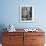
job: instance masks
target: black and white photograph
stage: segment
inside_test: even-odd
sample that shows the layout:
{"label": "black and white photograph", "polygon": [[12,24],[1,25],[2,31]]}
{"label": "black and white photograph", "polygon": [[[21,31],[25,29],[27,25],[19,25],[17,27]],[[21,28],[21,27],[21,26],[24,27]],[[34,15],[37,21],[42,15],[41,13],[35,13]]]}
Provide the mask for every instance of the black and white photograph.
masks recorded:
{"label": "black and white photograph", "polygon": [[32,21],[34,17],[32,16],[34,16],[33,13],[34,15],[33,11],[33,7],[31,6],[21,6],[20,9],[20,18],[21,22],[31,22]]}

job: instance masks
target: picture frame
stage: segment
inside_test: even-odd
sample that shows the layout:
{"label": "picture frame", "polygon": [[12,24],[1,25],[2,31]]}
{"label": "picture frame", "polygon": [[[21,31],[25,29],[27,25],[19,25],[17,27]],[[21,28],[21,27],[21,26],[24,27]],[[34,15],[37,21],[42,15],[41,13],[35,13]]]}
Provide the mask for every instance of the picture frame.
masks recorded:
{"label": "picture frame", "polygon": [[34,6],[32,5],[20,5],[20,22],[33,22],[34,20]]}

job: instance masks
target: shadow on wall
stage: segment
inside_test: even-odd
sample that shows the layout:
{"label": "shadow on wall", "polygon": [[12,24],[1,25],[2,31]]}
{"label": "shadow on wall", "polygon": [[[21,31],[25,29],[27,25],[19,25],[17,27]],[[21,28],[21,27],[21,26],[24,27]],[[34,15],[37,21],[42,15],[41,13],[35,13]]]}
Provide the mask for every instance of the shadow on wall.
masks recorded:
{"label": "shadow on wall", "polygon": [[0,24],[0,43],[2,43],[2,38],[3,34],[1,34],[7,30],[2,30],[7,27],[3,24]]}

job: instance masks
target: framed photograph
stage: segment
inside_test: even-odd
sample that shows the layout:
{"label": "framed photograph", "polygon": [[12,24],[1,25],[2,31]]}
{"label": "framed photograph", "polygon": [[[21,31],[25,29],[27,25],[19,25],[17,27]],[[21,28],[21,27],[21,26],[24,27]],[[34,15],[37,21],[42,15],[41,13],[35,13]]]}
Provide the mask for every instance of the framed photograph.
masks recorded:
{"label": "framed photograph", "polygon": [[21,5],[20,8],[20,22],[33,22],[34,20],[34,6],[30,5]]}

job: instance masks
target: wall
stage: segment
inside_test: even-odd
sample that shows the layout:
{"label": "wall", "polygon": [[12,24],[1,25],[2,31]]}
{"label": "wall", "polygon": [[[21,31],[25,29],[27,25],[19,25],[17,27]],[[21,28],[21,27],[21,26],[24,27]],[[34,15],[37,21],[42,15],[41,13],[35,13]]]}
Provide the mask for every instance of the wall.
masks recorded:
{"label": "wall", "polygon": [[[45,3],[46,5],[46,0],[1,0],[1,9],[0,22],[0,26],[2,24],[6,26],[10,24],[12,24],[17,28],[27,28],[31,27],[29,28],[34,27],[38,27],[39,25],[43,27],[46,27],[46,21],[45,23],[46,17],[46,8]],[[35,22],[27,23],[21,23],[19,20],[20,12],[19,14],[19,9],[20,5],[33,5],[34,7],[34,12],[35,18]]]}
{"label": "wall", "polygon": [[[45,24],[46,24],[45,19],[46,21],[46,12],[45,14],[46,10],[46,5],[45,7],[46,1],[44,0],[2,0],[0,1],[1,3],[1,9],[0,22],[0,26],[2,24],[6,26],[10,24],[12,24],[17,28],[27,28],[31,27],[29,28],[34,27],[38,27],[39,25],[43,27],[46,27]],[[19,9],[20,5],[33,5],[34,7],[34,12],[35,18],[35,22],[27,23],[21,23],[19,20],[20,12],[19,14]]]}

